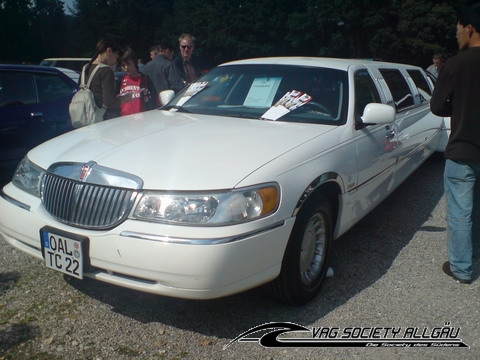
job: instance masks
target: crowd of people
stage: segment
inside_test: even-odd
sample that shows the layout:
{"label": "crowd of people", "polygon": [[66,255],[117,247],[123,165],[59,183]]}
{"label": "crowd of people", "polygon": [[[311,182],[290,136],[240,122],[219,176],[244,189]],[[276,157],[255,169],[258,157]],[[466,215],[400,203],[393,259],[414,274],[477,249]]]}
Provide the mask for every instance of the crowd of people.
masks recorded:
{"label": "crowd of people", "polygon": [[[109,66],[98,70],[98,75],[92,79],[91,88],[98,106],[108,108],[104,116],[104,120],[149,110],[159,106],[163,105],[159,93],[165,90],[172,90],[176,93],[185,86],[195,81],[200,75],[198,69],[192,61],[192,56],[195,46],[195,37],[185,32],[178,39],[178,48],[166,37],[150,48],[150,60],[145,65],[142,59],[137,57],[134,51],[129,48],[122,50],[110,40],[106,39],[101,40],[97,43],[96,52],[89,64],[87,74],[87,79],[97,66],[102,63]],[[432,63],[426,70],[437,78],[446,60],[442,53],[434,53],[432,59]],[[120,80],[120,87],[115,81],[114,73],[112,69],[118,63],[126,75]],[[176,49],[180,53],[175,56]]]}
{"label": "crowd of people", "polygon": [[[162,105],[159,94],[165,90],[172,90],[176,93],[185,86],[195,81],[201,75],[192,61],[192,55],[195,45],[195,37],[190,34],[182,34],[178,40],[178,47],[179,55],[175,57],[175,47],[169,39],[162,39],[150,49],[150,61],[145,64],[137,56],[133,50],[129,48],[122,50],[112,41],[108,39],[102,39],[97,43],[96,52],[87,66],[87,79],[91,75],[96,67],[102,64],[107,66],[100,67],[92,79],[90,88],[94,95],[97,106],[106,108],[104,120],[149,110]],[[118,86],[116,82],[113,69],[118,63],[125,73]]]}

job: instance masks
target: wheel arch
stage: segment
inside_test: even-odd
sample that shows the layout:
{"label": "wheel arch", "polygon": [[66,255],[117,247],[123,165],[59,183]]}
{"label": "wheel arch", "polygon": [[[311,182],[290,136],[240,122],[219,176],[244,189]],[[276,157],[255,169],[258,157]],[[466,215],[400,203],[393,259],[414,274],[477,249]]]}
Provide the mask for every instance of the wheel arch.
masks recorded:
{"label": "wheel arch", "polygon": [[310,183],[304,191],[294,211],[295,222],[283,256],[281,270],[277,278],[265,285],[265,290],[276,298],[285,303],[297,306],[305,304],[318,295],[326,276],[331,250],[331,245],[339,207],[339,200],[342,189],[342,183],[340,177],[336,174],[331,173],[320,176]]}
{"label": "wheel arch", "polygon": [[338,217],[338,213],[340,205],[339,202],[343,187],[343,182],[341,178],[337,173],[331,172],[320,175],[307,186],[297,203],[292,216],[296,216],[302,207],[309,201],[317,202],[321,195],[322,196],[326,197],[331,207],[332,223],[332,232],[335,228]]}

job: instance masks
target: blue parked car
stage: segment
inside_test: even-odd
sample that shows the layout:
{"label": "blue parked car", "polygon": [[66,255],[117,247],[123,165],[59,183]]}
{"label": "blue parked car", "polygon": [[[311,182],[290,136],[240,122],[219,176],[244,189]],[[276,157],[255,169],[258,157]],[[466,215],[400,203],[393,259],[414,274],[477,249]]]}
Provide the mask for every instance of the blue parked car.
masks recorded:
{"label": "blue parked car", "polygon": [[31,148],[52,138],[73,129],[69,118],[68,106],[74,93],[78,90],[78,84],[61,71],[53,67],[22,65],[6,65],[0,64],[0,184],[4,184],[10,179],[17,164]]}

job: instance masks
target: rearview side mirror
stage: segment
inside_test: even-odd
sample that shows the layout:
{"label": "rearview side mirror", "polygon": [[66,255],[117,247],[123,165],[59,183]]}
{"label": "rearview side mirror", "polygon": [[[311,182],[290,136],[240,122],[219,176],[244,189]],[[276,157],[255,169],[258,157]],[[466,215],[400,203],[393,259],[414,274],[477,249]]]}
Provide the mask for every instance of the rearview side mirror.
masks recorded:
{"label": "rearview side mirror", "polygon": [[395,108],[389,105],[377,103],[370,103],[365,106],[363,114],[361,117],[361,122],[356,125],[356,128],[359,129],[364,128],[371,125],[375,125],[390,124],[394,122],[396,113]]}
{"label": "rearview side mirror", "polygon": [[164,90],[159,93],[160,103],[162,106],[165,105],[172,100],[175,95],[175,92],[172,90]]}

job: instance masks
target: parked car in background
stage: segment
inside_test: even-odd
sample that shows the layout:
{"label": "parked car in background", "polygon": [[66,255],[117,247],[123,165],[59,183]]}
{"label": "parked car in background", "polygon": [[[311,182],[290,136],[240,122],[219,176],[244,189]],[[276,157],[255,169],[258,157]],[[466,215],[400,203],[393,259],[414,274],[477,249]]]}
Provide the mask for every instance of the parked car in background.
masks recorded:
{"label": "parked car in background", "polygon": [[[79,83],[81,72],[77,72],[73,70],[64,68],[57,68],[60,70],[70,77],[73,80],[77,83]],[[118,89],[119,89],[121,80],[125,76],[126,72],[114,70],[114,72],[115,82]]]}
{"label": "parked car in background", "polygon": [[84,65],[90,61],[90,58],[46,58],[41,61],[39,65],[42,66],[48,66],[64,68],[70,69],[80,73]]}
{"label": "parked car in background", "polygon": [[[64,72],[78,83],[79,78],[84,65],[91,60],[88,58],[48,58],[42,60],[39,65],[42,66],[51,66],[61,68]],[[113,69],[116,83],[118,88],[119,88],[121,80],[126,73],[120,69],[115,66],[111,69]],[[76,74],[67,70],[62,69],[68,69],[73,70]]]}
{"label": "parked car in background", "polygon": [[110,120],[69,132],[34,149],[23,159],[12,180],[0,193],[0,237],[16,247],[43,261],[47,267],[79,279],[87,277],[146,292],[189,299],[209,299],[229,295],[264,284],[273,295],[290,304],[305,304],[318,294],[327,272],[332,241],[347,231],[390,194],[434,152],[443,150],[438,147],[443,119],[432,114],[428,105],[434,85],[421,67],[363,60],[294,57],[290,58],[264,58],[231,62],[217,67],[180,92],[161,109]]}
{"label": "parked car in background", "polygon": [[57,68],[25,65],[0,65],[0,168],[2,185],[13,175],[13,171],[18,163],[30,149],[45,141],[72,129],[68,109],[68,105],[79,85]]}
{"label": "parked car in background", "polygon": [[68,76],[74,81],[78,84],[79,83],[80,73],[77,72],[73,70],[65,68],[56,68],[58,69],[64,73],[64,74]]}

